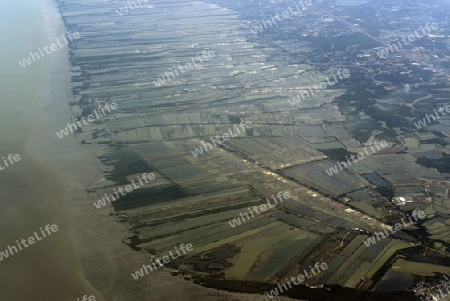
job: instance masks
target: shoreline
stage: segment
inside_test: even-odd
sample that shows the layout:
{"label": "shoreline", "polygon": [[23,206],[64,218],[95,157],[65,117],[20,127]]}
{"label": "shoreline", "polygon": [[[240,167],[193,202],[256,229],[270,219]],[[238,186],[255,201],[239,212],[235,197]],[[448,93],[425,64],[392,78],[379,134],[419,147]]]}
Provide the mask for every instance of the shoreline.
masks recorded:
{"label": "shoreline", "polygon": [[[86,189],[94,187],[101,188],[110,185],[102,173],[108,171],[108,167],[103,165],[98,159],[99,155],[111,151],[112,147],[102,144],[84,145],[80,144],[76,136],[70,135],[75,139],[58,139],[54,133],[52,139],[57,139],[56,143],[64,143],[63,154],[56,164],[61,167],[71,169],[68,183],[72,183],[68,190],[72,191],[68,201],[73,222],[73,229],[87,281],[104,296],[105,300],[122,300],[145,301],[163,300],[170,297],[171,299],[216,301],[219,296],[225,300],[241,300],[245,301],[266,300],[264,295],[222,291],[212,288],[207,288],[186,280],[181,276],[172,276],[173,269],[165,268],[157,273],[135,280],[131,277],[131,273],[144,264],[148,264],[151,260],[151,254],[134,251],[124,241],[132,235],[129,224],[121,223],[117,216],[109,216],[109,210],[97,210],[92,206],[92,202],[97,200],[96,196],[87,195]],[[69,107],[71,112],[70,121],[74,120],[75,112],[80,110],[68,105],[73,96],[68,85],[67,90],[67,101],[64,105],[66,111]],[[60,118],[61,128],[54,128],[55,132],[67,125],[67,113],[65,118]],[[283,296],[281,300],[293,300]],[[82,40],[84,32],[80,32]],[[104,208],[112,209],[111,205]],[[54,105],[61,106],[61,102]],[[98,294],[94,294],[98,300]],[[73,71],[68,69],[69,74]]]}
{"label": "shoreline", "polygon": [[0,173],[3,194],[0,226],[3,234],[0,240],[0,250],[4,250],[18,239],[25,237],[47,224],[53,224],[58,228],[58,232],[44,240],[36,237],[40,241],[29,248],[23,249],[1,262],[0,279],[0,300],[51,300],[72,301],[89,292],[94,292],[98,296],[97,300],[103,300],[98,292],[93,289],[85,278],[83,267],[78,254],[77,245],[68,201],[70,197],[67,172],[67,168],[56,163],[64,155],[61,146],[53,142],[51,132],[65,120],[67,115],[66,86],[68,67],[67,49],[59,50],[33,63],[25,69],[17,63],[24,55],[51,41],[64,29],[56,5],[50,0],[17,2],[9,0],[2,3],[2,21],[4,28],[3,43],[7,46],[1,59],[3,67],[0,73],[3,79],[0,85],[4,93],[1,122],[2,152],[20,153],[21,161]]}
{"label": "shoreline", "polygon": [[[82,248],[77,238],[77,232],[73,218],[72,203],[85,197],[85,193],[78,185],[74,185],[72,181],[77,181],[70,172],[73,161],[66,161],[68,150],[74,157],[81,159],[75,163],[87,169],[92,163],[82,162],[82,158],[87,155],[78,151],[78,143],[70,139],[61,140],[56,137],[55,129],[67,124],[67,113],[70,112],[70,119],[74,119],[74,113],[69,104],[71,98],[70,87],[70,74],[71,70],[68,53],[68,48],[61,48],[46,59],[51,61],[46,62],[49,66],[47,77],[48,83],[48,92],[47,97],[42,97],[39,107],[46,126],[50,129],[50,133],[41,133],[42,137],[33,136],[32,143],[27,144],[27,153],[52,171],[52,176],[58,178],[61,191],[58,207],[59,214],[57,218],[67,237],[61,238],[62,247],[71,249],[71,263],[75,269],[70,270],[76,279],[77,289],[69,294],[72,295],[64,300],[73,300],[86,294],[95,296],[97,300],[106,301],[102,296],[89,282],[81,258],[80,247]],[[52,0],[42,0],[40,4],[42,16],[49,41],[53,41],[66,32],[56,3]],[[65,252],[65,256],[70,255]]]}

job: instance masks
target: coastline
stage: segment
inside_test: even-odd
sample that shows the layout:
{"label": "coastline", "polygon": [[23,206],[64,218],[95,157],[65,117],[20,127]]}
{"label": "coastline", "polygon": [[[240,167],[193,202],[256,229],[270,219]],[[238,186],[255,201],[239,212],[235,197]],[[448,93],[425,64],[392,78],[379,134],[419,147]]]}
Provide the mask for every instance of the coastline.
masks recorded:
{"label": "coastline", "polygon": [[67,170],[55,164],[62,151],[51,139],[51,132],[55,124],[59,126],[65,120],[66,100],[61,107],[61,100],[65,100],[66,89],[57,78],[69,72],[67,54],[63,49],[24,68],[17,64],[23,55],[31,51],[37,51],[38,46],[47,45],[63,29],[60,16],[53,2],[49,0],[36,1],[26,0],[20,3],[11,0],[1,3],[2,30],[6,30],[1,38],[3,44],[7,45],[0,60],[3,67],[0,73],[1,82],[0,87],[4,95],[1,101],[2,107],[0,122],[1,153],[19,153],[22,161],[1,172],[0,177],[2,184],[2,203],[0,229],[3,234],[0,240],[0,250],[4,250],[15,241],[48,224],[56,224],[59,232],[1,261],[0,273],[0,300],[52,300],[71,301],[90,292],[98,295],[97,300],[103,300],[98,292],[93,289],[85,279],[82,265],[78,253],[68,202]]}
{"label": "coastline", "polygon": [[[16,4],[11,0],[5,0],[0,6],[0,40],[7,46],[5,54],[0,59],[0,88],[4,94],[0,102],[3,106],[0,115],[0,156],[18,153],[21,159],[0,173],[3,194],[0,213],[0,252],[11,246],[14,240],[29,236],[32,230],[39,243],[15,253],[2,259],[0,253],[0,300],[81,300],[84,295],[93,295],[96,300],[131,300],[135,301],[156,300],[265,300],[269,297],[243,275],[241,280],[236,280],[231,272],[225,281],[221,274],[207,277],[173,273],[177,270],[162,266],[138,279],[132,275],[140,267],[145,267],[170,244],[165,240],[171,230],[176,235],[174,240],[199,241],[205,236],[211,237],[211,232],[203,231],[190,236],[172,229],[170,214],[164,207],[171,207],[170,202],[154,209],[130,210],[123,215],[120,206],[115,207],[125,219],[118,218],[111,203],[102,208],[93,208],[93,202],[99,199],[101,194],[121,185],[125,180],[115,175],[128,161],[119,156],[106,160],[104,155],[116,152],[119,145],[107,144],[108,137],[100,142],[96,140],[86,145],[81,142],[92,132],[62,138],[55,133],[74,121],[81,111],[75,104],[82,93],[73,96],[72,86],[82,85],[89,88],[81,91],[90,96],[102,94],[108,86],[101,84],[114,79],[114,73],[98,81],[87,76],[77,82],[78,62],[87,74],[94,73],[96,64],[102,64],[103,49],[110,50],[121,43],[109,43],[106,48],[99,45],[91,29],[97,26],[94,16],[98,12],[97,4],[88,1],[42,0],[36,2],[29,0]],[[345,279],[352,269],[345,270],[354,258],[353,253],[330,278],[330,283],[337,279],[346,285],[342,295],[352,298],[359,293],[367,299],[373,294],[382,299],[383,294],[374,292],[375,285],[389,268],[397,268],[391,262],[395,253],[380,268],[381,260],[374,261],[367,277],[371,283],[358,282],[363,276]],[[69,61],[69,45],[25,68],[16,61],[29,51],[33,51],[78,28],[83,29],[90,53],[87,58],[80,54],[84,49],[75,43],[73,61]],[[357,239],[362,237],[357,228],[349,228],[349,234],[340,229],[334,237],[324,230],[324,238],[330,238],[318,250],[328,249],[342,260],[347,246],[351,229],[355,229]],[[291,290],[286,295],[298,298],[321,298],[321,289],[331,292],[333,300],[341,298],[338,285],[320,285],[308,288]],[[233,260],[235,271],[245,266],[243,259],[250,263],[247,256],[249,249],[242,249]],[[44,240],[37,235],[36,229],[49,229],[49,225],[55,226],[58,232]],[[92,6],[74,11],[58,7],[56,3],[72,6]],[[149,167],[163,151],[159,148],[153,148],[154,157],[148,156]],[[122,81],[139,74],[136,69],[124,74]],[[125,243],[136,232],[139,236],[137,243],[132,239],[131,247]],[[130,26],[125,22],[116,34],[117,38]],[[274,278],[266,284],[272,292],[278,280]],[[153,235],[145,237],[145,233],[136,231],[142,226],[148,226],[145,230]],[[357,210],[353,218],[362,220],[364,211]],[[139,250],[140,241],[153,255]],[[285,231],[299,231],[291,224],[287,224]],[[114,54],[120,59],[125,52],[119,48]],[[142,194],[135,199],[143,204],[147,196]],[[321,197],[315,200],[321,204],[332,204]],[[432,257],[436,255],[425,248],[422,254]],[[142,217],[147,212],[157,212],[157,217],[148,214],[146,220]],[[108,11],[110,2],[103,2],[103,11]],[[135,92],[137,85],[128,88],[124,93]],[[252,267],[261,267],[261,255]],[[343,206],[337,207],[336,216],[340,218]],[[110,91],[111,96],[120,95],[120,91]],[[276,297],[275,300],[293,300],[286,297]],[[405,290],[399,300],[411,293]],[[94,34],[105,35],[101,28]],[[137,174],[127,174],[127,181]],[[363,291],[359,284],[365,284],[367,289]],[[167,227],[169,231],[163,231],[157,227]],[[192,261],[179,268],[189,267]],[[74,20],[70,19],[71,14],[78,17]],[[148,29],[135,29],[142,33]],[[231,156],[223,156],[224,162]],[[118,179],[116,183],[106,179]],[[118,169],[111,173],[112,166]],[[155,200],[164,203],[158,196]],[[155,222],[160,215],[162,221]],[[197,212],[205,211],[194,207]],[[135,222],[143,219],[145,223]]]}
{"label": "coastline", "polygon": [[[82,265],[82,269],[88,283],[98,291],[91,293],[99,300],[131,300],[135,301],[176,300],[194,301],[201,300],[207,301],[226,300],[236,300],[251,301],[268,299],[263,295],[222,291],[212,288],[207,288],[186,280],[182,275],[172,276],[173,269],[164,267],[156,273],[144,277],[135,281],[131,275],[139,267],[150,262],[152,255],[135,251],[123,242],[132,235],[129,224],[119,222],[118,216],[109,216],[111,205],[99,210],[95,209],[92,203],[98,200],[98,196],[88,194],[87,189],[104,187],[113,184],[104,179],[104,173],[111,169],[101,163],[98,156],[111,151],[110,146],[103,144],[84,145],[78,142],[74,134],[59,140],[55,133],[65,127],[68,122],[73,120],[75,113],[82,112],[77,108],[68,105],[74,99],[69,86],[71,70],[66,59],[67,68],[61,69],[61,75],[55,75],[56,80],[52,83],[57,90],[52,90],[52,97],[47,110],[53,121],[51,127],[52,138],[50,142],[55,150],[52,154],[52,158],[58,167],[65,172],[65,195],[71,216],[73,233]],[[65,77],[64,83],[67,102],[61,102],[62,92],[61,77]],[[279,300],[293,300],[282,296]],[[105,299],[100,299],[100,291]],[[88,291],[79,293],[80,297]],[[84,34],[80,32],[82,40]],[[71,27],[66,29],[71,32]],[[70,111],[70,120],[68,116]]]}
{"label": "coastline", "polygon": [[[200,298],[207,300],[225,299],[228,294],[213,290],[209,290],[190,284],[184,280],[179,281],[177,277],[170,277],[170,269],[165,269],[152,277],[147,277],[138,282],[132,282],[129,278],[129,269],[134,270],[136,265],[144,259],[146,264],[150,261],[148,255],[132,251],[126,246],[120,243],[119,239],[125,240],[130,234],[129,224],[118,223],[116,216],[108,216],[107,210],[95,213],[89,208],[92,198],[96,201],[97,197],[86,195],[80,188],[102,187],[106,185],[103,176],[106,170],[99,162],[97,154],[106,152],[112,148],[102,145],[93,144],[89,146],[78,145],[69,147],[60,159],[60,165],[70,172],[71,188],[77,197],[70,196],[73,201],[70,205],[75,224],[73,228],[80,247],[80,256],[86,271],[87,278],[110,300],[163,300],[169,296],[175,299],[192,300]],[[98,175],[89,183],[94,174]],[[96,164],[99,169],[96,174]],[[95,163],[88,166],[88,162]],[[67,161],[73,161],[69,165]]]}
{"label": "coastline", "polygon": [[[69,66],[65,72],[67,88],[67,101],[62,103],[56,94],[52,100],[47,113],[56,120],[52,126],[52,137],[51,142],[58,150],[53,155],[53,159],[60,169],[68,171],[65,175],[66,183],[71,183],[66,189],[66,195],[70,209],[73,230],[86,279],[90,284],[103,294],[105,300],[129,300],[144,301],[165,300],[169,298],[176,300],[199,300],[212,301],[218,298],[225,300],[243,300],[247,301],[266,300],[265,296],[261,295],[221,291],[216,289],[203,287],[186,280],[181,276],[171,276],[172,269],[164,268],[156,273],[144,277],[138,280],[132,278],[131,273],[144,264],[148,264],[151,258],[150,254],[135,251],[123,242],[132,235],[129,224],[121,223],[116,216],[109,216],[109,210],[112,206],[96,210],[91,203],[98,200],[98,196],[89,196],[86,191],[89,188],[100,188],[113,184],[106,181],[102,174],[110,169],[99,162],[98,156],[112,150],[108,145],[80,145],[74,135],[60,140],[54,133],[67,125],[69,110],[72,121],[75,109],[67,104],[74,98],[70,92],[69,79]],[[280,300],[293,300],[283,296]],[[99,301],[99,293],[93,293]],[[55,80],[55,87],[59,87]],[[54,78],[60,79],[61,75]]]}

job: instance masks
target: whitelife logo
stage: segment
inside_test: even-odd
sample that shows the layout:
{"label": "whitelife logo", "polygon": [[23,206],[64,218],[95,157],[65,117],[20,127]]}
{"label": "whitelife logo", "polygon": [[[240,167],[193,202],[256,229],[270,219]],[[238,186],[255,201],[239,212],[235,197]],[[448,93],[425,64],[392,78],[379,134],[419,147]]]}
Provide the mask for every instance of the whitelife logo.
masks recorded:
{"label": "whitelife logo", "polygon": [[[105,197],[92,204],[98,209],[99,209],[105,206],[106,206],[107,202],[110,203],[113,201],[115,201],[120,198],[120,197],[118,193],[114,187],[113,191],[114,190],[116,198],[111,194],[104,194]],[[128,193],[132,192],[133,190],[143,186],[144,185],[139,176],[137,176],[138,180],[141,185],[136,185],[132,179],[131,182],[133,186],[133,188],[131,185],[127,185],[124,187],[119,187],[118,190],[122,197],[123,196],[124,196]],[[143,173],[142,178],[145,182],[145,183],[149,183],[149,179],[150,181],[155,179],[155,177],[154,173]],[[126,192],[122,191],[125,189]]]}
{"label": "whitelife logo", "polygon": [[[83,117],[82,116],[80,120],[84,123],[82,124],[86,125],[93,122],[102,117],[106,116],[105,109],[109,112],[110,114],[111,110],[116,110],[118,107],[117,103],[113,102],[111,104],[107,103],[103,106],[105,107],[100,109],[101,113],[96,110],[94,110],[95,117],[93,114],[88,115],[87,120]],[[71,133],[72,133],[78,129],[79,129],[83,128],[79,121],[77,121],[78,127],[76,124],[72,124],[68,123],[68,126],[62,130],[58,132],[56,132],[56,135],[61,139],[66,136],[69,135],[69,129]]]}
{"label": "whitelife logo", "polygon": [[[304,273],[297,276],[297,278],[293,276],[292,276],[289,281],[286,277],[285,280],[288,281],[284,284],[278,284],[274,289],[269,292],[266,291],[265,293],[268,297],[270,299],[288,290],[288,289],[286,285],[288,285],[290,290],[291,287],[292,289],[291,282],[292,281],[294,285],[298,285],[306,280],[311,278],[315,276],[325,270],[328,269],[328,265],[324,262],[320,263],[316,262],[313,269],[311,265],[309,266],[311,275],[305,270],[303,270]],[[278,291],[279,288],[279,293]]]}
{"label": "whitelife logo", "polygon": [[[96,300],[95,296],[91,295],[89,297],[86,295],[84,295],[81,301],[96,301]],[[81,299],[77,298],[78,301]]]}
{"label": "whitelife logo", "polygon": [[[0,163],[0,171],[5,169],[16,162],[19,162],[21,159],[20,155],[16,154],[9,154],[6,160],[3,156],[2,158],[5,165],[5,167],[3,167]],[[8,164],[7,159],[10,163],[10,165]]]}
{"label": "whitelife logo", "polygon": [[[29,56],[21,61],[18,62],[21,67],[24,68],[29,65],[31,65],[32,61],[35,62],[45,56],[40,47],[38,47],[38,50],[40,54],[31,52]],[[49,47],[45,46],[44,45],[43,49],[48,55],[57,50],[69,44],[64,34],[62,36],[64,40],[65,44],[63,44],[58,40],[60,39],[56,39],[57,45],[53,42]],[[72,33],[66,33],[66,34],[70,41],[73,41],[74,39],[78,39],[81,35],[77,32]],[[50,51],[47,49],[50,48]],[[57,46],[58,44],[59,48]]]}
{"label": "whitelife logo", "polygon": [[[339,165],[340,170],[343,170],[343,167],[346,168],[352,164],[350,161],[351,158],[354,164],[361,160],[365,158],[365,156],[363,152],[359,152],[357,155],[358,160],[354,157],[356,156],[352,154],[349,159],[346,155],[345,157],[347,160],[348,166],[347,166],[346,162],[342,161],[325,171],[330,176],[339,172],[338,167]],[[376,145],[378,151],[380,151],[380,145],[383,149],[384,148],[388,146],[388,143],[384,140],[380,141],[382,142],[375,141],[375,145]],[[372,153],[369,153],[366,148],[366,147],[363,148],[366,155],[369,156],[377,152],[376,151],[373,147],[374,146],[370,146]]]}
{"label": "whitelife logo", "polygon": [[[351,77],[350,76],[348,69],[343,68],[345,69],[340,70],[342,69],[337,70],[335,74],[333,74],[334,82],[330,82],[330,80],[328,76],[326,77],[327,81],[328,82],[321,82],[317,85],[316,83],[312,84],[315,91],[322,90],[326,89],[329,86],[335,85],[338,81],[339,80],[335,77],[338,76],[340,81],[341,80]],[[297,95],[288,100],[291,105],[293,106],[297,103],[299,103],[306,99],[304,98],[312,97],[314,94],[312,87],[308,85],[307,88],[309,91],[304,90]]]}
{"label": "whitelife logo", "polygon": [[[364,241],[364,244],[368,247],[375,244],[378,241],[374,238],[377,238],[379,242],[381,240],[380,235],[383,239],[386,238],[390,235],[389,234],[386,229],[384,229],[384,233],[382,232],[375,232],[373,236],[369,237],[368,239]],[[412,217],[413,217],[415,221],[412,220],[410,215],[408,214],[407,216],[410,222],[409,224],[405,222],[403,218],[401,218],[404,227],[407,227],[412,224],[417,222],[419,217],[419,219],[421,219],[425,218],[426,214],[422,211],[418,211],[418,213],[415,209],[412,213]],[[400,223],[396,223],[394,227],[390,227],[389,231],[393,234],[402,229],[402,225]]]}
{"label": "whitelife logo", "polygon": [[[163,265],[160,261],[161,259],[157,258],[155,260],[151,259],[151,262],[152,266],[150,265],[145,265],[144,263],[143,268],[142,268],[134,273],[131,274],[134,279],[136,280],[145,275],[149,273],[148,270],[153,273],[153,270],[157,270],[158,269],[156,268],[164,266]],[[162,259],[165,264],[169,263],[172,260],[174,260],[182,256],[179,251],[177,247],[174,247],[175,250],[178,255],[178,256],[173,255],[172,251],[169,251],[170,259],[169,256],[163,256]],[[185,256],[187,250],[187,252],[194,250],[192,244],[186,244],[186,246],[183,242],[179,247]],[[157,267],[155,263],[158,263],[159,266]],[[144,273],[145,270],[145,274]]]}
{"label": "whitelife logo", "polygon": [[[430,23],[427,23],[425,27],[426,28],[420,27],[420,28],[423,34],[424,35],[420,35],[417,31],[419,30],[414,30],[414,35],[412,34],[408,35],[408,37],[404,36],[402,36],[402,41],[405,46],[409,45],[410,42],[414,42],[417,39],[421,38],[425,36],[431,32],[431,30],[435,30],[439,28],[437,23],[431,23],[430,27]],[[403,45],[399,42],[401,41],[397,40],[396,43],[390,44],[386,47],[378,51],[377,50],[377,55],[381,58],[386,59],[390,52],[393,53],[403,48]],[[427,31],[429,32],[425,32],[425,28]]]}
{"label": "whitelife logo", "polygon": [[[58,228],[56,224],[52,224],[54,225],[46,225],[44,229],[40,228],[39,228],[43,237],[39,237],[38,233],[35,230],[34,235],[34,236],[29,237],[27,240],[23,239],[20,242],[16,240],[17,246],[17,247],[13,246],[12,247],[8,245],[6,250],[1,252],[0,253],[0,261],[3,261],[3,259],[13,255],[19,252],[20,251],[16,248],[18,247],[21,251],[22,249],[22,245],[25,249],[26,248],[33,244],[37,241],[39,241],[46,237],[44,230],[48,233],[49,237],[52,233],[58,232]],[[27,244],[28,241],[28,246]]]}
{"label": "whitelife logo", "polygon": [[[137,5],[135,1],[127,1],[127,5],[124,6],[119,8],[119,10],[116,10],[116,11],[119,16],[123,16],[124,14],[128,13],[129,9],[131,11],[135,8],[141,8],[142,6],[142,4],[140,0],[137,0],[137,1],[139,4],[139,6]],[[148,0],[142,0],[142,2],[148,2]],[[134,6],[134,8],[130,5],[133,4]]]}
{"label": "whitelife logo", "polygon": [[[195,58],[191,58],[192,65],[191,63],[186,63],[184,66],[178,65],[178,69],[183,73],[191,69],[193,67],[197,68],[202,66],[198,64],[196,64],[195,60],[197,60],[201,63],[202,63],[215,56],[214,51],[208,51],[204,50],[201,56],[199,55]],[[168,72],[166,71],[164,75],[153,82],[155,86],[160,87],[161,85],[166,84],[166,80],[167,81],[175,79],[175,77],[180,75],[175,67],[173,67],[173,72]]]}
{"label": "whitelife logo", "polygon": [[[241,133],[239,130],[238,126],[235,124],[234,126],[237,133],[233,135],[233,131],[231,127],[228,131],[231,134],[229,135],[226,133],[222,134],[222,136],[216,135],[216,137],[214,137],[210,138],[216,148],[217,146],[216,141],[219,145],[226,141],[237,136]],[[198,147],[200,148],[195,148],[193,152],[192,150],[191,152],[194,157],[198,157],[199,155],[203,154],[203,149],[206,152],[213,148],[211,144],[209,143],[202,142],[202,146]],[[253,128],[252,127],[252,123],[248,121],[244,123],[245,122],[241,120],[240,126],[243,132],[247,129]],[[221,143],[220,138],[224,139]]]}
{"label": "whitelife logo", "polygon": [[[422,128],[433,122],[429,119],[431,118],[434,122],[438,119],[440,119],[440,117],[437,111],[438,111],[443,115],[441,116],[446,116],[447,114],[443,112],[444,108],[442,107],[440,107],[436,112],[436,109],[434,110],[435,116],[426,114],[426,117],[421,120],[418,121],[418,123],[414,123],[414,124],[418,130]],[[446,112],[449,113],[450,113],[450,105],[447,105],[445,108]]]}
{"label": "whitelife logo", "polygon": [[[249,220],[255,217],[253,213],[251,208],[248,208],[250,215],[251,213],[251,218],[250,217],[247,213],[240,213],[237,219],[233,219],[233,220],[228,222],[233,229],[237,226],[241,225],[241,218],[243,223],[247,221],[245,220]],[[278,206],[278,202],[276,198],[272,194],[272,198],[274,201],[275,205],[272,205],[269,200],[270,199],[266,199],[266,201],[268,206],[267,208],[266,204],[262,204],[259,206],[260,212],[258,211],[258,207],[256,206],[253,207],[253,212],[254,210],[256,214],[260,214],[268,209]],[[290,198],[290,196],[289,192],[283,192],[279,191],[277,195],[278,199],[283,203],[283,199],[286,200]],[[244,217],[245,215],[246,219]]]}
{"label": "whitelife logo", "polygon": [[[250,30],[253,32],[251,33],[256,34],[261,33],[266,29],[276,24],[275,18],[279,21],[282,21],[289,18],[295,14],[295,13],[289,5],[288,7],[289,11],[283,11],[280,16],[278,13],[270,19],[268,20],[263,20],[260,25],[254,27],[256,28]],[[306,1],[301,0],[299,3],[303,10],[310,6],[314,5],[313,4],[311,0],[304,0]],[[298,13],[299,12],[302,11],[301,10],[297,4],[295,4]],[[264,28],[263,30],[263,26],[264,24]]]}

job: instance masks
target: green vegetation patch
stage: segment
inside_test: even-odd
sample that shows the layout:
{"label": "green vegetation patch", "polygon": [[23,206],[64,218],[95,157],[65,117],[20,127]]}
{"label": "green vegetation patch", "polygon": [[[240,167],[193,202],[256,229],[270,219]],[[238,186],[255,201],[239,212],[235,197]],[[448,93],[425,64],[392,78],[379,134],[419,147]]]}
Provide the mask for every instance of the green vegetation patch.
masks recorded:
{"label": "green vegetation patch", "polygon": [[181,198],[188,196],[182,189],[175,185],[171,185],[167,186],[155,188],[150,188],[140,189],[134,190],[124,196],[121,196],[119,200],[113,202],[114,208],[116,211],[131,209],[144,206],[160,203],[166,202]]}
{"label": "green vegetation patch", "polygon": [[266,281],[272,277],[272,275],[278,271],[288,263],[291,258],[297,254],[301,254],[304,249],[316,238],[312,236],[308,236],[301,239],[296,239],[289,242],[283,241],[280,245],[271,255],[258,271],[251,273],[249,278],[253,280]]}
{"label": "green vegetation patch", "polygon": [[114,166],[114,168],[110,174],[106,175],[106,179],[112,181],[116,182],[120,184],[128,184],[127,175],[149,172],[153,172],[155,170],[150,166],[141,158],[130,151],[125,147],[118,147],[114,148],[112,153],[101,156],[98,158],[107,166]]}
{"label": "green vegetation patch", "polygon": [[337,149],[321,149],[320,151],[322,152],[333,160],[336,161],[345,161],[348,159],[344,158],[347,156],[349,159],[352,154],[354,155],[358,155],[356,153],[352,153],[343,148],[339,148]]}
{"label": "green vegetation patch", "polygon": [[301,227],[308,227],[314,224],[314,222],[305,218],[300,217],[293,214],[289,214],[282,212],[278,212],[274,215],[286,222],[293,225]]}
{"label": "green vegetation patch", "polygon": [[416,162],[421,165],[427,167],[436,168],[439,172],[444,173],[450,173],[450,155],[443,154],[445,155],[440,159],[432,159],[424,157],[422,158],[418,158]]}
{"label": "green vegetation patch", "polygon": [[[392,240],[388,239],[380,239],[382,240],[376,242],[375,244],[368,247],[366,251],[359,257],[362,261],[363,260],[371,262],[377,257],[390,242]],[[385,232],[381,231],[379,232],[383,233]],[[389,230],[388,233],[390,233]]]}

